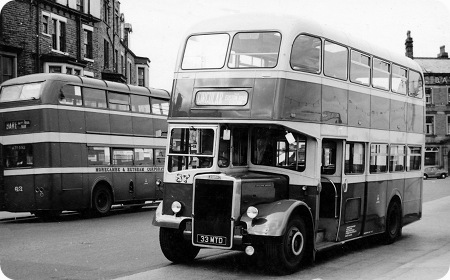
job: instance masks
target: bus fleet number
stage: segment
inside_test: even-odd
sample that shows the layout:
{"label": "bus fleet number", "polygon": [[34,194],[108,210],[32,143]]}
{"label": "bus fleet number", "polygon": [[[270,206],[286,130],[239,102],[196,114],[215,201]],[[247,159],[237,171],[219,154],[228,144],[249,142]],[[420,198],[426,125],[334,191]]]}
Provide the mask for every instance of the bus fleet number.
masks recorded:
{"label": "bus fleet number", "polygon": [[15,186],[14,188],[15,192],[23,192],[23,187],[21,186]]}

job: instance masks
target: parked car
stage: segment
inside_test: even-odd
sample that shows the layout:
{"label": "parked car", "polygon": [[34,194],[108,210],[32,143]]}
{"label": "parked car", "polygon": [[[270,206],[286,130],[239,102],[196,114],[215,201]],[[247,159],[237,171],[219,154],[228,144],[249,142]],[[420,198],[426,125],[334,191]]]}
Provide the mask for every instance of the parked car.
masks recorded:
{"label": "parked car", "polygon": [[424,179],[431,178],[439,178],[443,179],[447,177],[448,175],[448,171],[440,168],[436,166],[425,166],[424,173]]}

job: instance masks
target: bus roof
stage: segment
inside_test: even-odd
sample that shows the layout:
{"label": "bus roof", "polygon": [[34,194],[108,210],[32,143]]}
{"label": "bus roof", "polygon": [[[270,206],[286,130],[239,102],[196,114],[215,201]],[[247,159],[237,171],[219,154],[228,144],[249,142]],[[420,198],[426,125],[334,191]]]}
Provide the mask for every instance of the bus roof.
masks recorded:
{"label": "bus roof", "polygon": [[170,95],[168,91],[162,89],[150,88],[138,86],[103,80],[73,75],[66,74],[46,73],[41,73],[37,74],[34,74],[22,76],[8,80],[1,84],[1,86],[6,86],[11,85],[38,82],[46,81],[50,80],[67,82],[67,83],[79,85],[113,91],[118,91],[122,92],[156,96],[157,97],[161,97],[168,98]]}
{"label": "bus roof", "polygon": [[420,66],[414,61],[406,56],[394,53],[373,43],[371,43],[361,38],[357,38],[340,30],[338,30],[326,24],[309,19],[288,15],[254,14],[240,14],[238,15],[224,16],[207,20],[200,22],[193,26],[188,30],[188,34],[213,33],[228,32],[251,31],[258,31],[267,30],[280,31],[283,38],[288,39],[283,43],[291,45],[294,39],[301,33],[305,33],[322,37],[348,46],[354,49],[374,55],[376,57],[390,61],[421,72]]}

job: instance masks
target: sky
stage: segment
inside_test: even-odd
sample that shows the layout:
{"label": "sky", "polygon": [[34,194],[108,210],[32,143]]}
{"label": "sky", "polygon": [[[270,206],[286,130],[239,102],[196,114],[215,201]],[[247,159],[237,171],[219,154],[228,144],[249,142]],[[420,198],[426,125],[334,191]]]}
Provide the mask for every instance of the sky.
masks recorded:
{"label": "sky", "polygon": [[[151,61],[150,66],[150,87],[161,88],[171,90],[174,69],[179,48],[189,27],[202,20],[225,15],[244,13],[292,14],[302,17],[311,18],[319,22],[323,22],[348,33],[389,49],[390,51],[404,55],[406,34],[409,29],[414,41],[414,57],[436,57],[439,52],[439,47],[446,44],[446,51],[450,53],[450,0],[120,0],[121,6],[121,11],[125,16],[125,21],[132,25],[131,43],[130,48],[138,56],[148,57]],[[0,0],[0,9],[8,0]]]}

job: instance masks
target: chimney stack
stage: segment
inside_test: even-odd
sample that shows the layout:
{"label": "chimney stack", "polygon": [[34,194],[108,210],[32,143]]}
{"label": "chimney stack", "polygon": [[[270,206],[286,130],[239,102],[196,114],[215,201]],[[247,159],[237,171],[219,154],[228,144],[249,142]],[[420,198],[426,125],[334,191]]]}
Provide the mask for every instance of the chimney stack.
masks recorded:
{"label": "chimney stack", "polygon": [[440,47],[440,52],[437,56],[437,58],[448,58],[448,54],[449,53],[445,52],[445,45],[444,45]]}
{"label": "chimney stack", "polygon": [[409,31],[407,31],[407,39],[405,41],[405,48],[406,50],[405,55],[410,58],[413,59],[413,40],[411,36],[411,32]]}

